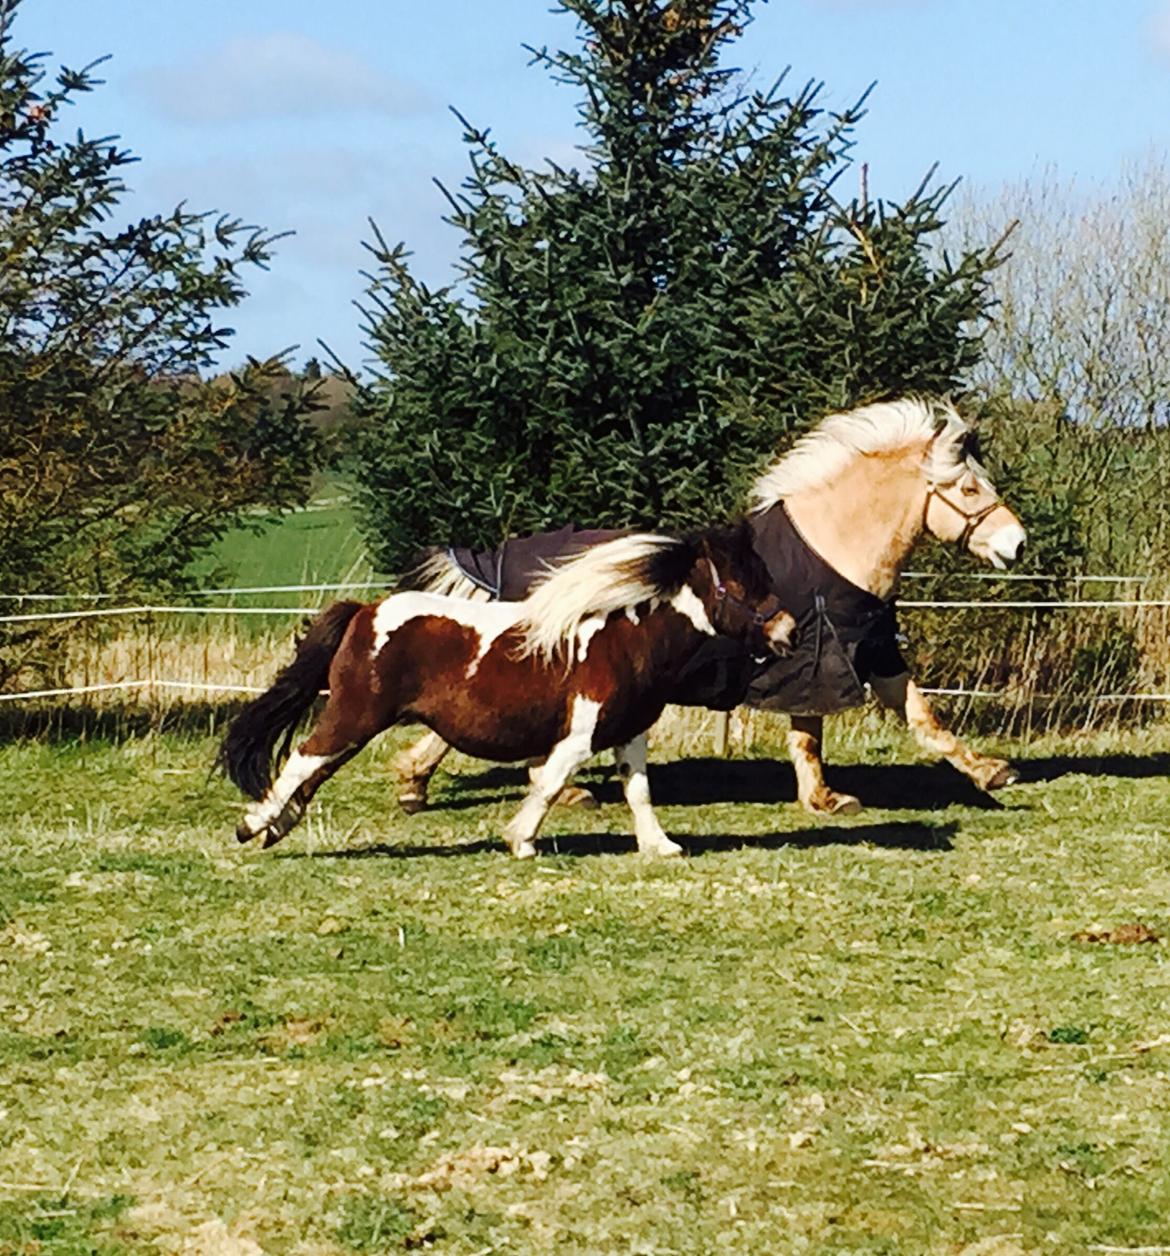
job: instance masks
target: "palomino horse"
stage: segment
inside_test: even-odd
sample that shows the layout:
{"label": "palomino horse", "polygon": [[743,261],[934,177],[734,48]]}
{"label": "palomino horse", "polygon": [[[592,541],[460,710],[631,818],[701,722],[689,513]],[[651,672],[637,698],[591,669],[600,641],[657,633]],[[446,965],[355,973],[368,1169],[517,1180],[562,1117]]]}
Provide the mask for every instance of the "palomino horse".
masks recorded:
{"label": "palomino horse", "polygon": [[[653,815],[647,778],[645,733],[663,711],[673,676],[708,638],[722,633],[777,656],[791,649],[797,627],[782,608],[744,523],[738,529],[706,532],[684,540],[640,533],[596,546],[561,564],[520,603],[479,603],[422,592],[397,593],[374,605],[338,602],[318,617],[273,685],[232,721],[222,746],[221,761],[231,779],[252,799],[236,831],[241,842],[262,835],[265,848],[277,842],[298,822],[318,788],[378,733],[398,722],[421,722],[468,754],[503,762],[544,758],[522,806],[503,833],[514,856],[535,856],[535,837],[549,808],[573,772],[597,750],[614,748],[640,851],[662,856],[680,853]],[[272,783],[273,750],[282,737],[286,740],[326,683],[330,692],[320,718]]]}
{"label": "palomino horse", "polygon": [[[673,701],[725,708],[738,702],[791,714],[788,745],[796,770],[799,802],[812,813],[847,814],[861,810],[858,798],[830,790],[824,779],[821,751],[824,716],[863,702],[865,685],[906,721],[922,748],[945,759],[982,789],[995,790],[1018,778],[1008,762],[972,751],[938,721],[910,674],[898,648],[895,600],[899,577],[924,533],[963,547],[999,569],[1018,559],[1027,538],[1018,518],[1001,500],[974,452],[972,429],[949,403],[911,397],[830,415],[760,475],[751,493],[753,542],[801,627],[801,644],[791,659],[774,663],[737,694],[730,692],[717,702],[684,690],[671,695]],[[516,540],[469,575],[451,551],[435,551],[420,570],[426,585],[466,598],[488,598],[482,573],[505,572],[512,550],[517,554],[510,581],[502,576],[505,598],[521,578],[525,540]],[[427,782],[447,749],[439,736],[429,735],[399,756],[400,804],[410,812],[425,806]]]}

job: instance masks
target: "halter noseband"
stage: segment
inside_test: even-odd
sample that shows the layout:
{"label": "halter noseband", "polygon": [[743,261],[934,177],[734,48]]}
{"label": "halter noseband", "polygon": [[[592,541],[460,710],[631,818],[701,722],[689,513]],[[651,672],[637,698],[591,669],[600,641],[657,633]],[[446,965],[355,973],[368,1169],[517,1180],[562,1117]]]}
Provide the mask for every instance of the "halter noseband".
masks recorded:
{"label": "halter noseband", "polygon": [[932,497],[936,498],[945,505],[964,519],[965,523],[961,533],[954,543],[961,547],[967,547],[974,533],[984,520],[1003,504],[1001,499],[997,497],[987,506],[975,512],[967,512],[958,504],[943,494],[938,485],[930,482],[925,502],[923,517],[923,529],[928,530],[926,522]]}
{"label": "halter noseband", "polygon": [[764,605],[765,609],[753,606],[732,594],[723,582],[712,559],[708,556],[707,560],[712,580],[715,601],[729,604],[749,614],[753,626],[760,628],[784,608],[779,598],[774,594],[770,594]]}

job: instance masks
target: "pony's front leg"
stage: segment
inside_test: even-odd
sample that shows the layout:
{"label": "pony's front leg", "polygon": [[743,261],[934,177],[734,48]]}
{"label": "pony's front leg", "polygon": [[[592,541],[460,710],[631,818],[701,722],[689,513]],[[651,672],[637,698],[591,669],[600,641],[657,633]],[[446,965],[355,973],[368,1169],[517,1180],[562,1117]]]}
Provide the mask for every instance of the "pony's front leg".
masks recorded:
{"label": "pony's front leg", "polygon": [[882,704],[897,713],[907,724],[919,745],[928,752],[944,758],[981,789],[992,791],[1019,781],[1019,772],[1006,760],[980,754],[970,749],[953,733],[944,727],[934,714],[922,693],[908,673],[892,678],[871,678],[872,688]]}
{"label": "pony's front leg", "polygon": [[429,731],[396,756],[393,762],[399,781],[398,804],[405,813],[414,814],[427,808],[427,793],[429,782],[439,764],[450,750],[449,744],[436,733]]}
{"label": "pony's front leg", "polygon": [[653,810],[646,767],[647,737],[643,734],[625,745],[614,748],[615,761],[622,780],[625,798],[633,816],[638,851],[645,854],[659,856],[677,856],[683,854],[682,847],[670,839],[661,826]]}
{"label": "pony's front leg", "polygon": [[573,699],[569,731],[553,748],[545,762],[530,771],[530,788],[519,810],[504,830],[504,839],[517,858],[532,858],[536,855],[535,838],[549,810],[573,773],[593,754],[592,741],[601,703],[578,696]]}
{"label": "pony's front leg", "polygon": [[821,750],[823,735],[823,716],[790,716],[791,727],[787,737],[788,750],[795,770],[799,803],[806,811],[814,814],[843,815],[855,814],[863,808],[861,802],[854,796],[835,792],[825,783]]}

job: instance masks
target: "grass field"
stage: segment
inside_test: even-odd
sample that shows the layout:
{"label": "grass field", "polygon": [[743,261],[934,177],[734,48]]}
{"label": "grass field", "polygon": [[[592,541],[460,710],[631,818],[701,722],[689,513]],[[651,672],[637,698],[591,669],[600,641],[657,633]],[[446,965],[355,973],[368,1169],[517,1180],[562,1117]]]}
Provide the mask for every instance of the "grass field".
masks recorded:
{"label": "grass field", "polygon": [[0,1253],[160,1252],[735,1253],[1064,1253],[1170,1245],[1170,991],[1166,946],[1075,939],[1137,922],[1170,933],[1170,732],[1069,747],[1035,744],[1024,759],[1028,780],[990,804],[943,767],[921,764],[889,725],[846,745],[836,780],[874,805],[855,821],[814,825],[794,810],[791,772],[758,759],[662,765],[653,780],[665,826],[688,846],[690,859],[653,865],[636,857],[612,780],[600,812],[555,812],[538,862],[511,862],[496,837],[521,788],[517,773],[473,765],[438,780],[440,809],[407,821],[392,809],[387,739],[327,786],[313,821],[269,854],[235,846],[232,790],[207,776],[213,742],[174,734],[118,743],[27,741],[1,747],[0,992]]}

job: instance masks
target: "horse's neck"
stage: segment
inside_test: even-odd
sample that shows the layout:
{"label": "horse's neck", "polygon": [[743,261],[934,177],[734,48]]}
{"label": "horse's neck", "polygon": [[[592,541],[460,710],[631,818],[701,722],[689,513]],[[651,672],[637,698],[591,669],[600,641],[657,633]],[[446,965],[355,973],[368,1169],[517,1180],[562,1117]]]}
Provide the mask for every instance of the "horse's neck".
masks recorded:
{"label": "horse's neck", "polygon": [[804,539],[830,566],[856,585],[886,600],[895,592],[900,575],[923,529],[926,489],[916,465],[905,459],[887,461],[872,457],[861,457],[830,483],[786,497],[785,506],[793,523]]}

